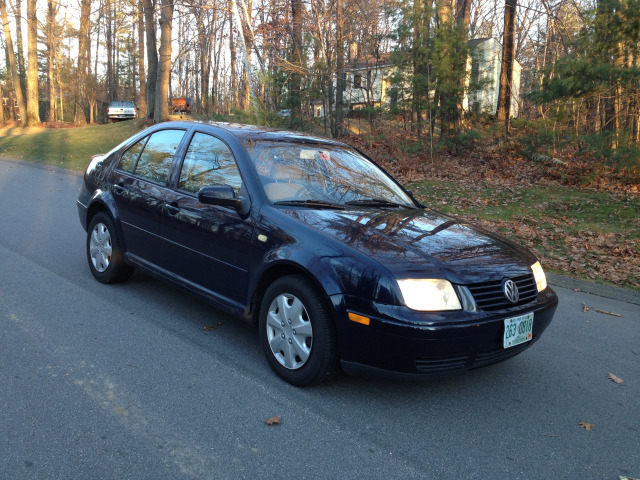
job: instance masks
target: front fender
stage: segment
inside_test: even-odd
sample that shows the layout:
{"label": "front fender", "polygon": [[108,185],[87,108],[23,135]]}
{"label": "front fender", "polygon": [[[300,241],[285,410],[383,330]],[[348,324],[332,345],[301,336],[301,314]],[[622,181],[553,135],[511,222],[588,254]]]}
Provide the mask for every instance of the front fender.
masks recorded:
{"label": "front fender", "polygon": [[251,291],[255,291],[266,279],[271,280],[281,276],[272,272],[291,272],[298,271],[310,277],[327,296],[347,293],[385,304],[399,304],[400,300],[397,285],[392,276],[382,267],[376,264],[370,259],[361,255],[351,256],[342,251],[328,251],[325,244],[322,255],[314,254],[311,249],[303,248],[298,244],[286,244],[267,252],[256,272],[256,284],[252,286]]}

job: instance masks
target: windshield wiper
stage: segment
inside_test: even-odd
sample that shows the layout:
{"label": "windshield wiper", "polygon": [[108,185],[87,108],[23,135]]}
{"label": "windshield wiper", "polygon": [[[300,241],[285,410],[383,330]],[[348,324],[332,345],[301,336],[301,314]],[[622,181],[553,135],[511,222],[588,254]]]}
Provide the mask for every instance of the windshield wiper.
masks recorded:
{"label": "windshield wiper", "polygon": [[405,208],[414,208],[412,206],[395,202],[388,200],[380,198],[370,198],[366,199],[361,199],[349,201],[345,202],[346,205],[354,206],[377,207],[382,207]]}
{"label": "windshield wiper", "polygon": [[343,205],[321,200],[307,199],[305,200],[286,200],[278,201],[274,202],[274,205],[297,206],[303,206],[313,208],[338,209],[342,211],[345,207]]}

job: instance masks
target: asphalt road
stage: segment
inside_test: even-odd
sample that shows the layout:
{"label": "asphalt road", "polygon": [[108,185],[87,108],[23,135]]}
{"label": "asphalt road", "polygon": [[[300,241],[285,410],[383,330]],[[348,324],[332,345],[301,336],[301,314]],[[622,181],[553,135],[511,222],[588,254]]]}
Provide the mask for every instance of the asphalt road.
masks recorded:
{"label": "asphalt road", "polygon": [[[108,287],[93,280],[85,261],[85,235],[78,221],[75,202],[81,179],[78,175],[33,165],[0,161],[0,480],[27,479],[387,478],[510,479],[617,479],[621,476],[640,478],[640,305],[558,287],[560,305],[554,321],[538,344],[512,360],[469,374],[427,383],[401,383],[342,376],[331,383],[303,390],[288,385],[272,374],[262,355],[255,330],[193,298],[137,272],[128,283]],[[281,425],[266,426],[266,419],[281,414]],[[618,385],[606,377],[611,372],[625,381]],[[580,421],[593,425],[590,431],[579,426]],[[223,322],[215,331],[203,329]]]}

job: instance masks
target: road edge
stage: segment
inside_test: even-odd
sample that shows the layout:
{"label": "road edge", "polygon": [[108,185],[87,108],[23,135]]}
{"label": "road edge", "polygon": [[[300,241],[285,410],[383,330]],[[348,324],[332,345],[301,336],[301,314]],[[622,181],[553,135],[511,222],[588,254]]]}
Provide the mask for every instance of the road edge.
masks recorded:
{"label": "road edge", "polygon": [[640,293],[625,289],[573,278],[551,273],[546,273],[547,278],[549,285],[566,288],[620,301],[637,305],[640,305]]}
{"label": "road edge", "polygon": [[20,165],[34,167],[56,172],[69,174],[78,177],[82,177],[85,173],[79,171],[61,168],[56,166],[29,161],[0,156],[0,160],[8,163],[12,163]]}

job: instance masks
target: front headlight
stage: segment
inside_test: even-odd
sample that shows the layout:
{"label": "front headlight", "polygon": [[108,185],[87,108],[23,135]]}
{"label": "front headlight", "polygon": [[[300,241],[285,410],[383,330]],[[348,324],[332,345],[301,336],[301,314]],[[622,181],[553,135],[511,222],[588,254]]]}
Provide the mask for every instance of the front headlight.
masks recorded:
{"label": "front headlight", "polygon": [[538,292],[542,292],[543,290],[547,288],[547,283],[545,274],[539,261],[534,264],[531,267],[535,279]]}
{"label": "front headlight", "polygon": [[457,295],[452,285],[449,281],[441,279],[401,279],[397,281],[407,307],[413,310],[422,311],[430,311],[461,310],[462,308]]}

